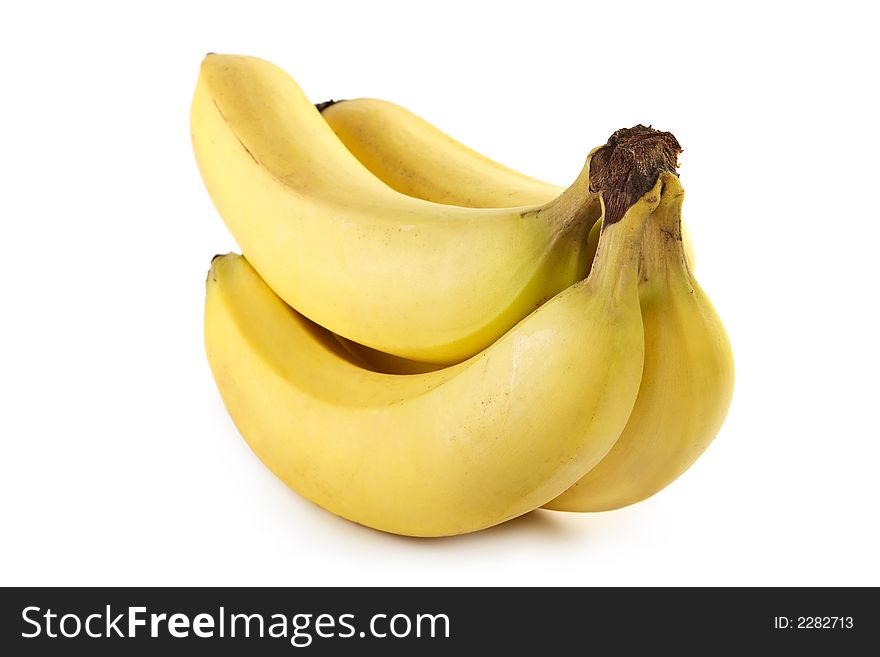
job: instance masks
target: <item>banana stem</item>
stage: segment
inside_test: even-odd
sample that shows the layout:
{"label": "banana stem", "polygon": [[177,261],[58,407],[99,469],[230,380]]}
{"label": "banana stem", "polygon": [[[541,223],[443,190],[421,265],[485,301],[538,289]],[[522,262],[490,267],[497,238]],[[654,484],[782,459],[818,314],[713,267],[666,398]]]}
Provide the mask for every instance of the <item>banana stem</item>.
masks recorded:
{"label": "banana stem", "polygon": [[663,174],[663,189],[660,204],[649,219],[643,236],[640,268],[642,281],[664,276],[667,272],[672,270],[689,273],[689,267],[682,239],[681,214],[684,191],[677,177],[670,174]]}
{"label": "banana stem", "polygon": [[562,194],[541,209],[541,214],[563,226],[580,225],[588,222],[591,227],[595,219],[597,205],[601,196],[603,204],[603,229],[620,221],[632,206],[655,186],[662,173],[676,174],[677,158],[682,149],[674,135],[639,124],[631,128],[619,129],[612,134],[605,145],[593,150],[589,155],[579,176]]}
{"label": "banana stem", "polygon": [[[617,289],[628,286],[638,275],[637,263],[642,249],[643,236],[650,215],[659,207],[673,207],[681,189],[676,176],[677,158],[682,149],[673,134],[638,125],[632,128],[619,130],[612,134],[606,145],[592,152],[587,163],[589,190],[599,195],[602,201],[602,227],[597,251],[589,279],[595,285],[613,284]],[[677,228],[680,237],[680,223]]]}
{"label": "banana stem", "polygon": [[[587,283],[598,288],[607,288],[619,293],[626,290],[635,290],[638,277],[642,238],[650,215],[657,208],[662,183],[658,182],[656,186],[625,213],[624,217],[608,226],[603,223],[596,254]],[[607,209],[603,202],[603,211],[607,213]]]}
{"label": "banana stem", "polygon": [[620,221],[631,207],[650,190],[655,186],[661,173],[676,174],[678,154],[683,150],[673,133],[658,131],[640,124],[631,128],[618,130],[611,135],[606,145],[593,152],[589,165],[590,190],[601,194],[605,207],[603,228]]}
{"label": "banana stem", "polygon": [[592,151],[588,156],[584,166],[575,181],[556,198],[549,202],[542,208],[541,213],[550,219],[558,221],[560,226],[580,225],[585,224],[592,227],[599,215],[600,209],[599,195],[590,189],[590,172],[591,160],[595,151]]}

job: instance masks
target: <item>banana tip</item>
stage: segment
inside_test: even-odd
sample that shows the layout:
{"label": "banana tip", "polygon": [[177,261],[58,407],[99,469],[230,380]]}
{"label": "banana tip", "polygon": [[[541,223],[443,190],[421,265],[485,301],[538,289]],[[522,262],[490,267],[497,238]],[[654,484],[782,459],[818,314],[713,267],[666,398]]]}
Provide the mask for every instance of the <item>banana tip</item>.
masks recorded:
{"label": "banana tip", "polygon": [[337,100],[332,99],[322,102],[316,103],[315,106],[318,112],[322,112],[326,109],[338,103],[344,102],[346,100],[344,99]]}
{"label": "banana tip", "polygon": [[227,257],[233,255],[231,252],[224,254],[218,254],[214,255],[211,261],[210,267],[207,275],[206,282],[210,282],[212,281],[216,282],[218,276],[216,276],[218,268],[223,260]]}

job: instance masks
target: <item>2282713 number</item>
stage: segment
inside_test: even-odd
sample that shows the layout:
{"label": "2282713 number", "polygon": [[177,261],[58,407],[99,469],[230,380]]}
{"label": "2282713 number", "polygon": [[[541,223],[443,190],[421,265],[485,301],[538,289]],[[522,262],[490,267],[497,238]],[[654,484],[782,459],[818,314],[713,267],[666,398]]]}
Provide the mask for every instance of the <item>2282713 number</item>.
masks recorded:
{"label": "2282713 number", "polygon": [[832,629],[836,628],[847,629],[853,628],[854,622],[852,617],[797,617],[797,629]]}

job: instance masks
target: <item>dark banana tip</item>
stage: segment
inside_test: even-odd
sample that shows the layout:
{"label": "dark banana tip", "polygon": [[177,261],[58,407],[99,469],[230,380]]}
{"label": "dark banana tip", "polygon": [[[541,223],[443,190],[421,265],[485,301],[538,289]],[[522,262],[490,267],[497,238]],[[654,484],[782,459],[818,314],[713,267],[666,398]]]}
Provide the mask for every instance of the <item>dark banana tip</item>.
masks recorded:
{"label": "dark banana tip", "polygon": [[605,216],[602,225],[610,225],[622,219],[627,210],[655,185],[661,173],[667,172],[677,176],[678,156],[683,150],[673,133],[656,130],[640,124],[630,128],[619,129],[612,134],[607,143],[593,154],[590,166],[590,188],[592,192],[601,194],[605,203]]}
{"label": "dark banana tip", "polygon": [[217,254],[213,256],[209,270],[207,276],[207,282],[213,281],[216,282],[216,269],[218,265],[217,260],[234,254],[230,253],[223,254]]}
{"label": "dark banana tip", "polygon": [[344,99],[336,100],[330,99],[330,100],[314,104],[316,108],[319,112],[323,112],[326,109],[338,103],[346,101]]}

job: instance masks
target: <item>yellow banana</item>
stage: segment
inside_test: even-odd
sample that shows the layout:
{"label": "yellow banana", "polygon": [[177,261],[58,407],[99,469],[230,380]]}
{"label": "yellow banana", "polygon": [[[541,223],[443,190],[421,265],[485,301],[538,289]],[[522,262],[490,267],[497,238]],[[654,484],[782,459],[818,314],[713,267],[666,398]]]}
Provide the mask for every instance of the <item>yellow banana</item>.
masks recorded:
{"label": "yellow banana", "polygon": [[253,57],[210,55],[204,61],[192,104],[191,125],[195,154],[206,188],[250,263],[280,297],[310,319],[344,337],[382,352],[432,363],[456,363],[486,348],[535,308],[588,273],[590,264],[585,251],[586,236],[600,214],[597,196],[589,191],[588,165],[570,188],[544,206],[476,209],[431,203],[396,192],[377,179],[347,150],[291,78],[275,66]]}
{"label": "yellow banana", "polygon": [[[337,136],[355,157],[378,178],[394,189],[410,196],[434,202],[474,208],[497,208],[546,203],[562,194],[563,188],[532,178],[498,163],[457,141],[415,114],[393,103],[377,99],[364,98],[320,103],[317,107]],[[598,241],[598,223],[591,232],[585,259],[588,263],[592,261]],[[684,247],[692,270],[695,261],[692,244],[684,225],[682,231]]]}
{"label": "yellow banana", "polygon": [[[649,221],[643,241],[639,292],[645,330],[645,362],[642,381],[635,406],[624,431],[607,456],[572,488],[546,506],[551,509],[573,511],[599,511],[615,509],[646,499],[674,481],[698,458],[715,436],[725,417],[732,395],[734,374],[732,356],[724,329],[708,298],[687,270],[684,263],[683,242],[675,238],[683,193],[678,180],[669,178],[660,207]],[[385,373],[407,374],[431,371],[435,366],[399,358],[338,338],[365,367]],[[591,252],[595,254],[600,224],[590,232]]]}
{"label": "yellow banana", "polygon": [[650,218],[642,242],[639,294],[645,333],[645,361],[640,388],[633,410],[622,435],[602,461],[573,486],[545,507],[565,511],[601,511],[619,508],[648,498],[675,480],[699,457],[716,435],[725,417],[732,397],[734,378],[733,358],[726,332],[710,301],[690,272],[681,239],[681,209],[684,193],[677,178],[670,176],[666,179],[661,205]]}
{"label": "yellow banana", "polygon": [[208,277],[205,322],[206,347],[211,368],[230,415],[256,454],[274,473],[297,492],[335,514],[383,531],[419,536],[450,535],[478,530],[530,511],[560,494],[599,461],[616,440],[629,417],[640,383],[644,353],[638,293],[638,245],[647,218],[658,205],[663,180],[659,179],[624,213],[619,193],[609,192],[605,210],[608,221],[602,231],[596,262],[588,279],[571,286],[540,307],[483,352],[462,363],[433,372],[406,376],[380,374],[358,366],[333,336],[284,304],[241,256],[216,257]]}
{"label": "yellow banana", "polygon": [[544,204],[560,195],[564,188],[532,178],[500,164],[453,139],[428,122],[398,105],[378,99],[356,99],[321,103],[317,107],[334,132],[358,160],[377,177],[395,190],[410,196],[435,202],[474,208],[494,208]]}
{"label": "yellow banana", "polygon": [[[428,372],[441,363],[458,361],[486,345],[532,307],[586,272],[599,239],[599,224],[590,227],[598,209],[586,175],[591,162],[572,187],[542,207],[503,212],[502,205],[547,201],[552,187],[495,164],[422,123],[446,139],[425,147],[432,157],[412,157],[414,135],[431,136],[409,126],[409,159],[376,159],[374,151],[408,144],[406,139],[374,141],[368,148],[351,148],[374,173],[399,190],[427,200],[473,206],[498,205],[482,212],[420,203],[380,186],[346,150],[316,123],[295,83],[269,64],[249,58],[219,57],[206,60],[193,103],[193,142],[207,188],[247,254],[266,264],[268,282],[289,292],[285,298],[336,330],[348,328],[348,339],[325,335],[348,366],[383,371]],[[603,460],[571,488],[547,504],[547,508],[581,511],[613,509],[644,499],[670,483],[696,459],[720,428],[732,395],[733,367],[727,338],[714,310],[690,273],[687,239],[682,245],[680,217],[681,191],[677,181],[666,175],[662,206],[651,222],[639,265],[644,279],[639,287],[647,348],[638,399],[619,441]],[[395,273],[417,271],[424,296],[397,296],[409,314],[394,311],[382,294]],[[496,292],[504,301],[481,313],[480,304],[453,298],[475,279],[477,300],[491,300]],[[445,308],[458,323],[438,321],[435,333],[425,333],[424,308]],[[409,172],[421,162],[422,169],[405,186],[394,181],[396,168]],[[311,269],[329,262],[348,271],[308,275]],[[486,261],[474,265],[475,245],[492,246]],[[499,274],[505,261],[516,274],[504,281]],[[422,236],[422,240],[400,238],[401,227]],[[441,380],[455,367],[423,375]],[[451,271],[455,280],[439,281],[433,274]],[[415,363],[377,350],[432,362]],[[474,227],[477,222],[491,222],[491,232]],[[394,510],[385,519],[394,524],[401,516]],[[421,251],[426,270],[414,269]],[[376,259],[387,255],[393,261],[388,268]],[[458,198],[443,192],[455,186]],[[302,326],[312,325],[297,315]]]}
{"label": "yellow banana", "polygon": [[[644,238],[641,267],[642,279],[639,290],[646,337],[645,367],[640,392],[625,431],[607,456],[572,488],[546,506],[553,509],[573,511],[599,511],[619,508],[647,498],[671,483],[695,461],[713,439],[725,418],[733,390],[733,360],[725,331],[710,302],[692,276],[694,257],[692,247],[679,217],[683,193],[677,179],[669,177],[661,208],[651,219]],[[338,102],[322,108],[322,114],[339,138],[372,173],[397,190],[426,200],[468,206],[508,205],[508,199],[541,203],[559,193],[557,188],[535,181],[494,162],[445,135],[434,126],[394,104],[372,98]],[[372,357],[383,371],[406,372],[415,365],[405,361]],[[598,244],[600,225],[598,221],[587,239],[587,257],[591,260]]]}

